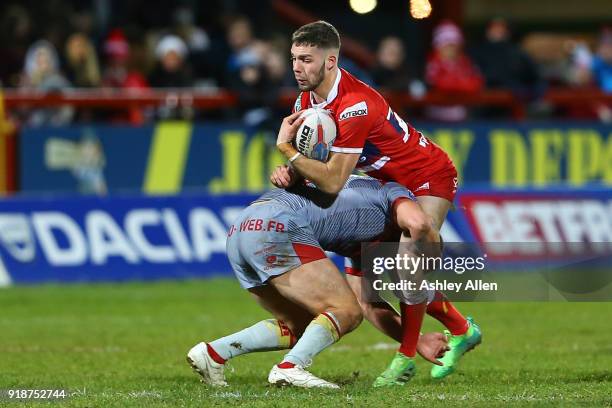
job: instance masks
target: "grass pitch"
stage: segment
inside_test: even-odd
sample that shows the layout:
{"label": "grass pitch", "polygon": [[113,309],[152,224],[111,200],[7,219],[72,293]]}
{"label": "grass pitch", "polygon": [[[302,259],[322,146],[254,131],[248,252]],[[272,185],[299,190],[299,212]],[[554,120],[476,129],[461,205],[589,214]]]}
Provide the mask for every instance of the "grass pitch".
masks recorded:
{"label": "grass pitch", "polygon": [[[21,287],[0,290],[0,389],[31,389],[64,388],[74,393],[65,401],[48,402],[52,406],[103,407],[213,406],[238,405],[251,406],[318,406],[484,406],[563,405],[612,406],[612,303],[462,303],[457,306],[466,314],[473,315],[483,330],[483,344],[464,358],[458,372],[440,382],[429,378],[429,364],[419,360],[417,377],[405,387],[390,389],[371,389],[370,384],[385,367],[394,353],[395,344],[366,323],[316,358],[311,372],[344,385],[341,391],[306,390],[268,387],[266,381],[269,368],[282,357],[282,352],[262,353],[239,357],[231,362],[227,375],[230,387],[214,390],[203,385],[185,362],[185,353],[199,340],[210,340],[240,329],[268,317],[232,279],[206,281]],[[426,330],[441,330],[440,324],[426,317]],[[4,399],[0,405],[17,406]],[[36,401],[25,405],[40,406]]]}

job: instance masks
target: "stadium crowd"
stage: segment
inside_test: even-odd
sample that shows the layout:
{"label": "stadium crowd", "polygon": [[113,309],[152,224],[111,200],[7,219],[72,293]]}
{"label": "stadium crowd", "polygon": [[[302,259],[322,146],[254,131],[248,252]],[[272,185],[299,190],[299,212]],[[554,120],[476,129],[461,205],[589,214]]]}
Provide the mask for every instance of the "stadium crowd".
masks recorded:
{"label": "stadium crowd", "polygon": [[[17,3],[4,4],[0,21],[0,80],[3,87],[37,91],[56,92],[71,88],[111,88],[135,91],[152,88],[188,88],[213,91],[220,88],[231,90],[239,96],[239,106],[223,117],[243,118],[247,124],[257,126],[274,121],[287,110],[277,108],[278,95],[285,88],[295,88],[289,58],[289,28],[268,31],[256,30],[248,14],[237,14],[222,7],[202,24],[190,4],[162,7],[146,25],[112,16],[108,1],[96,1],[84,6],[77,2],[53,0],[34,8]],[[554,111],[541,102],[540,98],[549,87],[596,89],[612,94],[612,30],[605,28],[585,39],[579,36],[549,37],[545,35],[524,35],[519,43],[508,21],[501,17],[490,20],[480,38],[468,42],[459,26],[448,20],[439,22],[432,30],[428,56],[420,66],[408,62],[404,41],[398,36],[381,37],[376,50],[376,65],[366,70],[344,56],[340,63],[365,82],[381,89],[409,92],[416,99],[429,90],[458,93],[476,93],[483,89],[506,89],[530,107],[533,115],[554,115],[612,121],[612,108],[604,104],[587,104],[577,109],[562,112]],[[421,113],[425,118],[453,122],[471,117],[484,118],[499,117],[508,113],[490,107],[475,109],[458,106],[429,106]],[[22,122],[34,125],[46,123],[58,124],[90,119],[94,113],[66,108],[18,112]],[[103,118],[113,121],[140,123],[155,117],[193,117],[194,112],[161,107],[155,110],[135,109],[119,114],[115,113]]]}

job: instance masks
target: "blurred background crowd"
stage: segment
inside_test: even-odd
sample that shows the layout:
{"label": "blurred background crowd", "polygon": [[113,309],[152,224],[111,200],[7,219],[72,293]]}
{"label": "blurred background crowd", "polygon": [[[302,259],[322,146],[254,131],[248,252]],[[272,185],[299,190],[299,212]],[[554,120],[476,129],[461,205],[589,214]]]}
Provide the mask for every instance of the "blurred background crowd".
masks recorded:
{"label": "blurred background crowd", "polygon": [[[20,109],[10,113],[27,125],[59,124],[96,119],[138,124],[161,117],[204,117],[208,115],[241,118],[247,124],[257,126],[276,120],[289,109],[277,103],[282,91],[295,89],[289,58],[290,34],[299,24],[274,15],[272,1],[245,1],[77,0],[49,0],[43,1],[3,1],[0,10],[0,79],[2,87],[28,91],[59,92],[83,88],[106,90],[119,89],[135,92],[156,88],[188,88],[204,92],[230,91],[238,96],[238,106],[232,109],[206,111],[178,110],[168,106],[151,109],[134,108],[123,112],[104,112],[71,108]],[[507,90],[528,107],[529,117],[563,117],[612,121],[612,107],[605,103],[584,104],[571,109],[557,110],[543,102],[542,96],[551,88],[590,89],[612,93],[612,29],[601,23],[574,26],[573,33],[561,30],[536,30],[533,26],[516,24],[507,16],[492,16],[479,24],[464,24],[452,15],[421,21],[411,20],[406,10],[400,20],[395,6],[380,9],[378,17],[353,14],[343,1],[333,5],[315,1],[293,1],[290,5],[336,24],[344,40],[354,41],[372,60],[343,54],[340,64],[365,82],[383,90],[404,92],[417,99],[431,91],[468,95],[495,89]],[[411,112],[413,116],[452,122],[473,118],[508,117],[508,112],[494,107],[469,108],[462,105],[438,106],[434,104]],[[380,13],[395,17],[385,22]],[[378,25],[376,30],[367,30],[370,24]]]}

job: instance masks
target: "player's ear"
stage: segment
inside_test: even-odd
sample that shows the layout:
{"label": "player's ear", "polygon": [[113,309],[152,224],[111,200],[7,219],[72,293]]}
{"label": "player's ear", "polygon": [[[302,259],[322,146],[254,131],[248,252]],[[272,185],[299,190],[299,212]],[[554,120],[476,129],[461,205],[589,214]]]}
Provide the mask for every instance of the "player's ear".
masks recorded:
{"label": "player's ear", "polygon": [[328,55],[326,65],[326,69],[329,71],[333,69],[337,64],[338,59],[336,54],[331,53],[333,54]]}

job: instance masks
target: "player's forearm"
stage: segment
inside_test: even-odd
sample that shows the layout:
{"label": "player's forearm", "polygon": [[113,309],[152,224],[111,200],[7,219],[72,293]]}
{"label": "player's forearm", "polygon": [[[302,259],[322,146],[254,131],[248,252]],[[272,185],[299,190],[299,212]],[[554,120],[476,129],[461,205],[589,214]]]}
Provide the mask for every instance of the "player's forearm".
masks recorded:
{"label": "player's forearm", "polygon": [[[346,180],[341,180],[341,175],[329,168],[328,164],[302,156],[300,156],[290,164],[296,171],[305,178],[312,182],[321,190],[327,193],[336,194],[341,190],[343,185]],[[298,151],[289,143],[278,144],[279,151],[288,159],[293,158]]]}
{"label": "player's forearm", "polygon": [[384,302],[378,303],[368,303],[362,304],[362,309],[364,316],[373,326],[386,335],[396,341],[401,343],[402,339],[402,333],[401,318],[391,306]]}
{"label": "player's forearm", "polygon": [[395,210],[397,219],[398,226],[414,241],[429,238],[431,233],[432,227],[431,217],[425,213],[417,202],[408,200],[402,200],[397,206]]}

